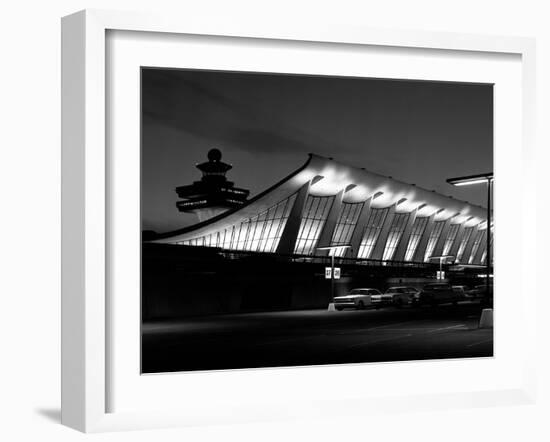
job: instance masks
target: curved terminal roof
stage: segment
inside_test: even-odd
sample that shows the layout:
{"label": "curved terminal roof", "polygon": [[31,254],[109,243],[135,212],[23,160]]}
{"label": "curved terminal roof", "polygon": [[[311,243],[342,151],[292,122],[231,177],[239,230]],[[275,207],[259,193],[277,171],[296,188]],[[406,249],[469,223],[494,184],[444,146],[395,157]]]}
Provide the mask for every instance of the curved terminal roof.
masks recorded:
{"label": "curved terminal roof", "polygon": [[340,163],[331,159],[314,154],[310,154],[308,159],[304,165],[275,185],[248,201],[246,205],[226,212],[200,223],[181,229],[161,234],[151,242],[162,243],[176,243],[210,234],[251,218],[293,195],[308,182],[312,182],[308,194],[315,196],[324,196],[335,195],[346,188],[343,201],[348,203],[363,202],[372,197],[371,207],[379,208],[388,207],[398,202],[396,212],[411,212],[418,208],[417,216],[428,216],[435,214],[435,220],[443,220],[453,218],[453,222],[474,226],[486,220],[486,208],[475,205],[382,175]]}

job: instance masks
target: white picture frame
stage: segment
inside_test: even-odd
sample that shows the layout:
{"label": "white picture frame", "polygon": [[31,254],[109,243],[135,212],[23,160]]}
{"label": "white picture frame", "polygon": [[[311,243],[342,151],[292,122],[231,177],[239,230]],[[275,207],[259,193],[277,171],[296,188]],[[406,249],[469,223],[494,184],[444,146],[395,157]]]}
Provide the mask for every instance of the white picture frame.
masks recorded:
{"label": "white picture frame", "polygon": [[[526,343],[521,380],[504,388],[455,393],[445,392],[405,397],[390,396],[374,398],[329,397],[325,400],[312,399],[310,409],[298,404],[290,414],[281,406],[258,406],[254,413],[250,413],[250,403],[236,406],[234,415],[223,416],[199,410],[192,415],[185,411],[158,411],[109,412],[108,398],[111,387],[108,374],[112,356],[108,339],[111,316],[108,299],[109,231],[107,227],[110,207],[107,167],[107,133],[106,34],[110,31],[137,31],[170,34],[211,36],[376,46],[382,48],[398,47],[473,52],[481,56],[485,53],[515,54],[521,58],[522,89],[521,146],[523,165],[519,175],[527,177],[534,155],[535,41],[526,38],[368,29],[321,24],[301,26],[263,22],[214,22],[196,17],[170,17],[133,13],[87,10],[63,18],[62,25],[62,260],[62,423],[84,432],[205,424],[218,421],[237,422],[307,416],[328,416],[334,414],[335,403],[340,410],[353,405],[354,413],[367,413],[375,409],[393,412],[413,407],[425,409],[496,405],[500,403],[533,403],[536,391],[534,356],[534,338]],[[529,219],[534,219],[534,194],[520,188],[522,207],[522,243],[520,261],[525,264],[529,255],[533,255],[535,231],[528,228]],[[528,269],[524,264],[521,278],[522,307],[534,302],[535,282],[525,276]],[[522,327],[525,336],[534,336],[535,324],[524,316]]]}

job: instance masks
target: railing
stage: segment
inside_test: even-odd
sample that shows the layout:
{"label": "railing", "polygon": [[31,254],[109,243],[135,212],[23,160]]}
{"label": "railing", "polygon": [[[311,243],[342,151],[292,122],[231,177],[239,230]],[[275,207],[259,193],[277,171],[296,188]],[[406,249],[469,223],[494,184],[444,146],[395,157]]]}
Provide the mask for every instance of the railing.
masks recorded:
{"label": "railing", "polygon": [[[183,265],[188,266],[190,262],[195,262],[198,266],[202,262],[208,262],[214,264],[220,264],[224,261],[232,261],[237,264],[256,266],[265,267],[296,264],[311,265],[314,272],[318,273],[323,271],[323,267],[329,267],[331,263],[331,256],[318,256],[294,254],[283,254],[259,252],[231,250],[219,248],[202,246],[186,246],[180,245],[144,243],[144,259],[176,261],[176,265]],[[378,269],[377,274],[399,276],[424,275],[421,277],[435,277],[436,273],[440,268],[439,263],[402,261],[374,259],[366,259],[335,257],[335,266],[341,267],[344,275],[357,274],[363,274],[362,269]],[[457,266],[453,264],[443,264],[440,269],[445,271],[447,278],[463,278],[470,279],[480,272],[480,267],[473,268]],[[465,283],[471,286],[471,281]]]}
{"label": "railing", "polygon": [[[200,246],[183,246],[179,245],[175,247],[191,247],[195,250],[198,248],[203,249],[207,249],[227,259],[242,259],[248,257],[255,257],[259,259],[270,259],[281,260],[291,262],[298,262],[331,265],[332,257],[327,255],[322,256],[316,255],[292,254],[285,254],[262,252],[232,250],[212,247]],[[395,267],[418,268],[428,269],[439,268],[439,263],[389,260],[336,257],[334,259],[335,265],[342,266],[350,265],[354,266],[358,265],[382,267]],[[444,264],[442,268],[447,268],[449,264]]]}

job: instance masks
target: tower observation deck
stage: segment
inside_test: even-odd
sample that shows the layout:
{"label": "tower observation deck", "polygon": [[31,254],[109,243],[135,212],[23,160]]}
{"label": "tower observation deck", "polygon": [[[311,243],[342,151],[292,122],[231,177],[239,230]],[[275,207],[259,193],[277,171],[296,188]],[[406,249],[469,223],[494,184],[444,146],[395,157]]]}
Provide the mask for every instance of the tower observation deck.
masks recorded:
{"label": "tower observation deck", "polygon": [[208,161],[195,165],[202,173],[202,177],[200,181],[196,181],[189,185],[181,186],[176,188],[176,192],[182,200],[177,202],[176,205],[180,212],[193,213],[197,215],[199,221],[204,221],[230,209],[240,207],[246,203],[249,194],[249,190],[234,187],[234,183],[227,180],[225,175],[233,167],[230,165],[221,161],[222,155],[220,150],[213,148],[208,153]]}

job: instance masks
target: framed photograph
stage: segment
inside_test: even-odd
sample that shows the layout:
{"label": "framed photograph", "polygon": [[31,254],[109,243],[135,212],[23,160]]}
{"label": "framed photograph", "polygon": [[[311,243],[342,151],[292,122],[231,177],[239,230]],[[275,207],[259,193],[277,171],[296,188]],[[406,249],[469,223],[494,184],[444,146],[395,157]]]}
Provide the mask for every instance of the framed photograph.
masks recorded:
{"label": "framed photograph", "polygon": [[213,23],[193,17],[175,18],[103,11],[85,11],[63,18],[63,137],[62,422],[85,432],[338,415],[367,415],[372,412],[451,408],[532,402],[536,389],[533,364],[535,323],[525,313],[536,292],[526,264],[536,234],[529,224],[536,214],[525,185],[533,152],[534,43],[531,39],[319,26],[292,27],[266,23]]}

